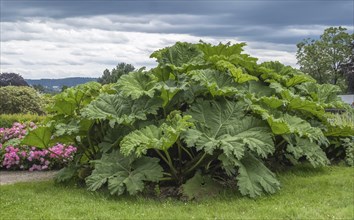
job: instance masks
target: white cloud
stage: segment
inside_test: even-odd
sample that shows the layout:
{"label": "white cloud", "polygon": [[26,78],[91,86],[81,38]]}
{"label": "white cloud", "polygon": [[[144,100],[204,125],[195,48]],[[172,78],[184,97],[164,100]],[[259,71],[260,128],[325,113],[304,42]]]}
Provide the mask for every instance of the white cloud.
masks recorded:
{"label": "white cloud", "polygon": [[[74,76],[99,77],[106,68],[112,69],[118,62],[130,63],[138,67],[144,65],[149,68],[156,65],[154,60],[149,58],[150,54],[156,50],[172,44],[177,41],[197,42],[201,39],[207,42],[214,43],[231,41],[240,42],[237,38],[206,36],[195,36],[191,34],[175,33],[158,33],[159,28],[166,29],[201,28],[188,23],[189,19],[194,21],[205,20],[205,16],[167,15],[160,15],[154,16],[150,15],[146,17],[116,16],[76,17],[57,20],[45,18],[35,18],[13,22],[1,22],[1,72],[18,72],[25,78],[60,78]],[[258,57],[260,61],[278,60],[292,66],[296,65],[295,53],[296,49],[295,45],[270,43],[251,40],[245,50],[253,56]],[[293,33],[306,34],[308,29],[303,30],[299,27],[288,27]],[[174,25],[170,23],[175,19],[180,19],[180,25]]]}

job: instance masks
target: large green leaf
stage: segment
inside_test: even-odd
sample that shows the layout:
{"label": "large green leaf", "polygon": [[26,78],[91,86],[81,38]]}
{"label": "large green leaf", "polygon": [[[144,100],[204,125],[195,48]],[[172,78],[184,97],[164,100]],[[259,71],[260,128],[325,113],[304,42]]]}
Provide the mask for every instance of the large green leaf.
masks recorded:
{"label": "large green leaf", "polygon": [[306,83],[301,84],[296,86],[300,93],[302,93],[311,97],[313,101],[320,103],[327,103],[329,104],[335,102],[341,101],[341,100],[338,96],[341,92],[341,91],[340,87],[335,85],[329,84]]}
{"label": "large green leaf", "polygon": [[110,129],[108,129],[103,138],[102,142],[98,144],[99,147],[101,152],[103,153],[107,153],[109,151],[113,149],[117,149],[118,148],[121,141],[124,137],[132,131],[132,128],[128,126],[119,125],[115,125],[115,127]]}
{"label": "large green leaf", "polygon": [[69,124],[61,123],[57,123],[55,126],[55,130],[56,128],[54,135],[58,136],[69,135],[74,135],[78,133],[79,133],[80,129],[79,123],[77,121],[73,120],[68,123]]}
{"label": "large green leaf", "polygon": [[102,187],[104,184],[108,183],[108,188],[111,194],[121,195],[126,191],[128,191],[130,195],[134,195],[143,190],[145,181],[158,182],[163,175],[163,170],[159,163],[159,159],[148,157],[141,157],[137,159],[132,156],[124,156],[119,153],[119,151],[113,151],[112,153],[103,155],[101,160],[94,161],[95,168],[90,176],[85,179],[89,190],[95,191]]}
{"label": "large green leaf", "polygon": [[58,121],[53,121],[49,123],[55,125],[55,129],[54,136],[57,137],[61,137],[65,136],[70,137],[74,137],[78,135],[86,135],[89,130],[94,122],[91,120],[86,119],[82,118],[79,120],[75,118],[71,118],[71,120],[65,120],[66,123]]}
{"label": "large green leaf", "polygon": [[190,85],[187,79],[186,75],[182,74],[177,75],[177,78],[175,78],[173,74],[170,74],[170,78],[167,80],[159,82],[159,83],[161,90],[161,97],[163,100],[163,105],[164,107],[168,105],[168,104],[178,92],[183,91],[190,89]]}
{"label": "large green leaf", "polygon": [[301,83],[314,81],[311,77],[306,75],[295,69],[290,66],[286,66],[280,63],[281,62],[276,62],[270,61],[272,62],[265,62],[261,64],[259,69],[262,73],[261,77],[263,78],[265,82],[275,83],[279,83],[287,87],[290,87]]}
{"label": "large green leaf", "polygon": [[233,80],[227,73],[223,73],[219,71],[210,69],[206,69],[202,70],[194,70],[189,72],[188,74],[192,76],[192,79],[199,83],[203,86],[206,87],[212,96],[226,96],[236,94],[239,92],[237,88],[237,85]]}
{"label": "large green leaf", "polygon": [[274,150],[272,135],[268,126],[260,120],[250,116],[244,116],[243,110],[244,106],[240,102],[222,101],[198,101],[186,114],[190,114],[195,121],[196,127],[188,130],[183,137],[190,148],[194,146],[199,150],[203,150],[209,154],[213,154],[213,150],[220,149],[228,156],[233,155],[238,159],[242,158],[245,150],[249,149],[255,152],[260,156],[265,157],[273,152]]}
{"label": "large green leaf", "polygon": [[44,127],[39,127],[31,131],[26,135],[24,139],[22,139],[21,144],[30,146],[34,146],[40,148],[48,148],[52,143],[51,139],[53,130],[52,128]]}
{"label": "large green leaf", "polygon": [[215,64],[217,69],[221,71],[225,71],[225,70],[229,71],[232,76],[233,77],[235,82],[240,83],[242,83],[253,80],[258,81],[259,79],[255,76],[253,76],[243,72],[242,68],[236,67],[235,65],[228,61],[222,60],[218,60]]}
{"label": "large green leaf", "polygon": [[276,118],[272,115],[269,115],[268,119],[267,117],[267,121],[272,130],[274,134],[286,134],[294,132],[293,128],[288,124],[284,118]]}
{"label": "large green leaf", "polygon": [[153,52],[150,57],[152,58],[156,58],[159,64],[161,65],[170,67],[173,70],[177,70],[181,72],[188,70],[191,66],[202,64],[203,64],[202,55],[201,51],[194,45],[189,43],[179,42],[178,41],[175,45]]}
{"label": "large green leaf", "polygon": [[262,72],[261,77],[265,82],[282,82],[286,81],[286,80],[293,70],[291,67],[287,66],[285,66],[279,62],[264,62],[259,66],[258,71]]}
{"label": "large green leaf", "polygon": [[247,102],[254,106],[265,106],[266,108],[275,109],[276,109],[282,106],[285,106],[286,101],[283,100],[276,97],[277,96],[272,96],[266,97],[268,96],[263,96],[260,98],[256,98],[255,94],[249,93],[245,95],[244,98]]}
{"label": "large green leaf", "polygon": [[319,166],[323,166],[329,164],[329,160],[327,158],[325,153],[317,143],[311,142],[307,139],[296,137],[294,141],[291,140],[291,138],[286,138],[289,144],[288,144],[286,148],[287,152],[291,153],[294,157],[297,160],[303,157],[307,157],[305,158],[315,167]]}
{"label": "large green leaf", "polygon": [[272,82],[277,82],[282,84],[287,87],[292,87],[296,85],[303,84],[301,83],[315,82],[315,81],[312,77],[301,72],[289,66],[284,65],[279,62],[266,62],[261,64],[260,70],[263,72],[262,77],[265,81]]}
{"label": "large green leaf", "polygon": [[240,161],[237,161],[236,165],[240,168],[238,170],[239,174],[237,177],[238,182],[237,184],[242,195],[248,195],[253,198],[261,195],[264,190],[267,193],[273,194],[280,188],[280,184],[273,173],[264,165],[261,161],[251,154],[246,154],[244,158]]}
{"label": "large green leaf", "polygon": [[277,73],[284,76],[291,75],[291,73],[295,70],[292,67],[288,66],[286,66],[277,61],[268,61],[270,62],[265,62],[260,65],[260,66]]}
{"label": "large green leaf", "polygon": [[55,112],[58,115],[73,115],[75,114],[75,110],[77,107],[74,102],[68,101],[65,100],[58,96],[54,97],[58,100],[55,100],[53,104],[48,108],[48,112],[53,113]]}
{"label": "large green leaf", "polygon": [[76,175],[78,171],[78,167],[74,165],[70,165],[64,168],[63,168],[56,173],[55,177],[55,181],[58,182],[66,182],[72,179]]}
{"label": "large green leaf", "polygon": [[196,173],[193,177],[186,181],[186,183],[181,186],[183,195],[187,197],[189,200],[196,199],[196,200],[208,197],[216,196],[222,189],[222,185],[212,179],[212,177],[208,175],[202,175],[201,172],[196,172]]}
{"label": "large green leaf", "polygon": [[260,101],[267,106],[271,108],[275,108],[273,109],[280,108],[278,107],[284,106],[284,101],[274,96],[270,96],[272,97],[264,97],[260,98]]}
{"label": "large green leaf", "polygon": [[143,97],[139,99],[135,100],[128,99],[116,94],[103,94],[95,100],[89,104],[86,108],[82,110],[82,115],[89,119],[93,119],[108,120],[112,128],[116,124],[132,124],[138,119],[142,120],[146,120],[148,114],[157,114],[157,110],[162,106],[162,100],[158,98],[153,98]]}
{"label": "large green leaf", "polygon": [[268,84],[265,83],[261,81],[248,81],[245,88],[246,92],[249,93],[253,94],[256,98],[259,98],[272,96],[275,94],[275,90],[269,87]]}
{"label": "large green leaf", "polygon": [[287,124],[284,118],[276,118],[273,114],[272,115],[268,109],[262,107],[262,106],[255,104],[250,104],[249,107],[253,112],[254,113],[259,115],[263,118],[262,119],[267,121],[271,129],[274,134],[286,134],[291,132],[291,129],[289,124]]}
{"label": "large green leaf", "polygon": [[130,97],[134,100],[139,98],[144,95],[149,96],[151,99],[154,95],[155,91],[159,87],[155,78],[150,72],[136,71],[135,72],[131,72],[128,74],[124,75],[120,78],[116,84],[117,86],[117,90],[121,92],[122,92],[123,96]]}
{"label": "large green leaf", "polygon": [[[242,195],[247,195],[253,198],[262,195],[264,192],[272,194],[276,192],[280,188],[280,184],[273,173],[266,167],[260,159],[256,158],[253,154],[246,151],[244,157],[240,160],[233,157],[227,156],[223,154],[219,156],[219,159],[222,163],[222,167],[226,170],[227,174],[232,176],[236,175],[237,180],[238,180],[237,184]],[[238,174],[236,173],[238,169]]]}
{"label": "large green leaf", "polygon": [[194,124],[188,121],[192,118],[188,115],[181,116],[179,111],[174,111],[169,115],[164,123],[158,127],[154,125],[151,125],[139,130],[136,130],[124,137],[121,143],[121,152],[125,155],[129,155],[133,153],[139,156],[146,154],[147,150],[152,148],[165,151],[173,145],[177,140],[182,132],[186,130]]}
{"label": "large green leaf", "polygon": [[301,137],[305,137],[311,140],[312,141],[316,141],[321,144],[327,144],[328,142],[327,138],[324,135],[321,129],[320,128],[311,126],[311,124],[304,120],[296,116],[293,116],[286,114],[283,117],[286,122],[290,127],[291,129],[291,133],[295,133],[299,135]]}
{"label": "large green leaf", "polygon": [[329,143],[327,139],[320,128],[311,126],[311,124],[299,117],[281,113],[279,111],[275,111],[271,112],[271,111],[264,108],[259,105],[254,105],[252,104],[248,107],[255,113],[260,115],[263,119],[267,121],[273,133],[278,135],[285,134],[289,134],[293,133],[297,134],[301,137],[305,137],[310,139],[311,141],[315,140],[320,143],[325,144]]}
{"label": "large green leaf", "polygon": [[303,74],[297,74],[295,75],[289,79],[286,80],[285,85],[288,87],[294,86],[302,83],[309,82],[316,82],[316,80],[314,80],[311,76]]}
{"label": "large green leaf", "polygon": [[58,115],[67,115],[72,116],[78,113],[84,107],[90,103],[93,99],[99,95],[101,87],[101,84],[94,82],[89,82],[89,83],[78,85],[78,86],[66,89],[65,91],[53,97],[53,104],[50,105],[48,109],[49,112],[55,113]]}
{"label": "large green leaf", "polygon": [[281,92],[281,97],[282,95],[283,99],[287,101],[287,105],[289,109],[301,111],[306,113],[310,113],[315,116],[319,117],[317,118],[322,118],[325,112],[323,107],[317,103],[309,100],[307,100],[303,97],[294,94],[288,90],[285,90]]}
{"label": "large green leaf", "polygon": [[230,42],[225,44],[220,43],[217,45],[213,45],[206,43],[202,42],[198,44],[197,45],[198,49],[202,51],[203,53],[205,58],[208,59],[211,57],[216,56],[220,56],[229,57],[236,54],[242,54],[240,53],[244,50],[242,48],[247,44],[243,43],[235,44],[230,45],[232,44]]}

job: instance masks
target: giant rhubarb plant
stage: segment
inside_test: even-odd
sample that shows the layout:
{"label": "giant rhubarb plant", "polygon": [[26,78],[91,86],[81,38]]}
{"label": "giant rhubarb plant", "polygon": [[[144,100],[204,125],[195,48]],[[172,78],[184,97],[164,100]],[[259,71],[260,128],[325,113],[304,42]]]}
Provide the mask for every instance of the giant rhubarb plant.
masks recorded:
{"label": "giant rhubarb plant", "polygon": [[[156,51],[150,56],[158,61],[158,66],[149,70],[141,69],[123,76],[115,83],[103,87],[94,83],[82,85],[65,91],[55,97],[54,105],[50,109],[53,121],[44,128],[35,130],[24,140],[31,141],[31,137],[36,138],[35,143],[46,145],[56,138],[78,146],[78,154],[74,163],[60,172],[58,179],[62,181],[79,177],[85,181],[89,190],[96,190],[107,187],[111,194],[121,195],[126,192],[133,194],[143,191],[147,183],[152,182],[162,185],[180,188],[181,194],[191,199],[218,192],[225,181],[233,180],[241,194],[254,197],[267,193],[275,193],[281,186],[275,175],[269,168],[269,164],[275,159],[289,163],[299,163],[307,160],[314,166],[323,166],[329,163],[325,153],[330,137],[350,138],[354,135],[353,126],[337,124],[328,120],[334,117],[330,113],[326,113],[326,108],[348,108],[337,97],[338,88],[330,85],[318,85],[313,78],[290,67],[276,62],[256,63],[257,59],[243,53],[243,44],[221,44],[214,46],[203,42],[196,44],[178,42],[173,46]],[[39,141],[42,136],[45,140]]]}

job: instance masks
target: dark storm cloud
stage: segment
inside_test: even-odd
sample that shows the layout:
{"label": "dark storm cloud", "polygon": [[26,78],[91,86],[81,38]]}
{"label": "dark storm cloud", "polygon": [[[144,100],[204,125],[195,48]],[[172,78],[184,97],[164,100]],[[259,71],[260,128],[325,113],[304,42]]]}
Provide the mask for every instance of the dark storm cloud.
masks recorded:
{"label": "dark storm cloud", "polygon": [[276,0],[270,0],[230,1],[224,1],[220,0],[210,1],[195,1],[191,0],[173,1],[136,1],[132,0],[128,1],[90,0],[85,1],[81,0],[35,0],[29,1],[3,0],[1,3],[3,20],[31,16],[40,16],[57,18],[111,14],[133,14],[137,15],[148,14],[191,14],[206,15],[233,14],[235,19],[242,19],[242,23],[248,23],[279,24],[299,22],[299,24],[308,23],[310,19],[316,22],[334,23],[339,22],[339,23],[348,22],[348,15],[352,14],[353,10],[353,1],[349,0],[319,0],[315,1],[311,0],[284,1]]}
{"label": "dark storm cloud", "polygon": [[[353,1],[342,1],[338,0],[328,1],[307,1],[303,0],[293,1],[281,1],[277,0],[269,1],[173,1],[110,1],[106,0],[96,1],[79,1],[65,0],[55,1],[51,0],[17,1],[6,0],[1,2],[1,18],[3,22],[25,19],[27,17],[46,17],[54,19],[66,19],[68,24],[79,27],[91,26],[84,21],[76,20],[69,18],[105,15],[120,15],[119,21],[112,19],[112,23],[99,25],[93,24],[94,28],[99,28],[105,30],[113,30],[136,31],[151,33],[184,33],[199,36],[237,37],[254,41],[261,39],[266,42],[295,43],[299,41],[299,36],[275,36],[271,34],[288,25],[296,25],[353,26]],[[159,21],[159,15],[164,15]],[[34,33],[38,30],[30,30]],[[20,39],[24,40],[22,35]]]}
{"label": "dark storm cloud", "polygon": [[[241,25],[252,24],[280,25],[295,24],[300,25],[312,23],[330,25],[334,25],[353,24],[353,1],[349,0],[319,0],[315,1],[311,0],[283,1],[277,0],[251,1],[224,1],[220,0],[210,1],[152,1],[114,1],[102,0],[98,1],[90,0],[86,1],[80,0],[46,0],[19,1],[13,0],[2,0],[1,5],[2,21],[24,18],[22,17],[43,17],[62,18],[82,16],[88,16],[114,14],[123,15],[166,14],[172,15],[177,14],[208,15],[220,15],[227,14],[231,16],[215,20],[205,20],[204,22],[220,23]],[[177,22],[190,22],[187,20],[178,20]]]}

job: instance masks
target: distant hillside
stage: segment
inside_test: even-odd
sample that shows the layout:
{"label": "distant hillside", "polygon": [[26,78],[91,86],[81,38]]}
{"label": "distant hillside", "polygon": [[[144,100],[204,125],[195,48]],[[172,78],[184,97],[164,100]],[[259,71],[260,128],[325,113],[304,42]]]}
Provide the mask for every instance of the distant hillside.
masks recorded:
{"label": "distant hillside", "polygon": [[83,84],[92,81],[97,81],[97,78],[79,77],[69,77],[71,78],[53,79],[25,79],[26,82],[30,85],[41,85],[47,89],[55,91],[61,90],[62,86],[66,86],[70,87],[75,86],[79,84]]}

